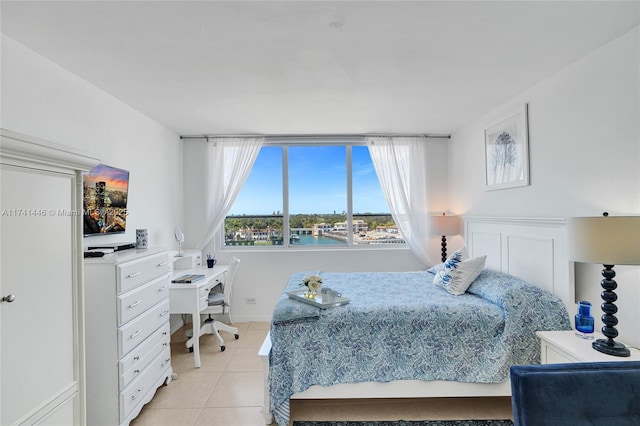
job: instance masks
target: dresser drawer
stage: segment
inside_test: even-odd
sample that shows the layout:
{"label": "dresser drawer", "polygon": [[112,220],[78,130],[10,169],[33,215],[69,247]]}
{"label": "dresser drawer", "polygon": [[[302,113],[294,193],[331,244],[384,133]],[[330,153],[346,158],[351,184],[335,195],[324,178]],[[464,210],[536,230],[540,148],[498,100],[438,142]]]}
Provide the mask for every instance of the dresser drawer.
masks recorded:
{"label": "dresser drawer", "polygon": [[161,253],[118,265],[116,269],[117,287],[117,293],[121,294],[131,290],[147,282],[164,275],[170,273],[170,264],[167,253]]}
{"label": "dresser drawer", "polygon": [[169,367],[171,358],[170,348],[166,348],[155,358],[151,362],[141,373],[138,377],[127,386],[119,395],[120,401],[120,422],[122,422],[138,405],[144,401],[145,395],[153,389],[156,381],[160,378],[161,374]]}
{"label": "dresser drawer", "polygon": [[170,325],[167,323],[156,331],[147,339],[134,349],[118,363],[119,379],[119,390],[123,389],[136,378],[137,378],[147,365],[163,350],[170,347]]}
{"label": "dresser drawer", "polygon": [[117,297],[117,304],[118,326],[121,326],[168,297],[169,280],[169,276],[165,275],[122,295]]}
{"label": "dresser drawer", "polygon": [[154,332],[168,321],[169,309],[169,300],[167,299],[118,329],[118,357],[121,358],[142,342]]}

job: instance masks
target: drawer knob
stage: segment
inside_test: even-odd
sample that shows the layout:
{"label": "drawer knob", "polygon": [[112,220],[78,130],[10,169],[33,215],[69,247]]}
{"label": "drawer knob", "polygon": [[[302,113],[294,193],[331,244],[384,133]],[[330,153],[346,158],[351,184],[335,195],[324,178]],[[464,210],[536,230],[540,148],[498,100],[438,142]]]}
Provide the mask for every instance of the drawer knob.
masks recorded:
{"label": "drawer knob", "polygon": [[132,308],[136,306],[142,302],[142,300],[139,300],[129,305],[129,308]]}
{"label": "drawer knob", "polygon": [[169,313],[169,310],[167,310],[163,311],[160,315],[160,317],[164,316]]}
{"label": "drawer knob", "polygon": [[15,299],[15,296],[12,294],[10,294],[1,298],[2,302],[12,303]]}
{"label": "drawer knob", "polygon": [[139,374],[140,372],[141,371],[137,369],[135,370],[134,371],[135,374]]}
{"label": "drawer knob", "polygon": [[141,274],[141,272],[134,272],[136,273],[132,273],[127,276],[128,278],[132,278],[136,276]]}
{"label": "drawer knob", "polygon": [[141,358],[138,356],[136,356],[132,359],[135,361],[139,360]]}
{"label": "drawer knob", "polygon": [[139,330],[137,331],[130,336],[130,340],[131,339],[135,338],[138,334],[140,334],[142,330]]}

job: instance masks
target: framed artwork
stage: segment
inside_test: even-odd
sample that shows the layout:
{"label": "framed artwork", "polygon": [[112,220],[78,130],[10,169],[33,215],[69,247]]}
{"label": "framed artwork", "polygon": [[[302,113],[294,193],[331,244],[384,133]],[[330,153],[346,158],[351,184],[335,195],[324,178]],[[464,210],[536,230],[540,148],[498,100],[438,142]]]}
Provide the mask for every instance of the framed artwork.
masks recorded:
{"label": "framed artwork", "polygon": [[485,156],[486,190],[492,190],[516,187],[529,185],[528,130],[527,104],[524,104],[488,124],[485,130]]}

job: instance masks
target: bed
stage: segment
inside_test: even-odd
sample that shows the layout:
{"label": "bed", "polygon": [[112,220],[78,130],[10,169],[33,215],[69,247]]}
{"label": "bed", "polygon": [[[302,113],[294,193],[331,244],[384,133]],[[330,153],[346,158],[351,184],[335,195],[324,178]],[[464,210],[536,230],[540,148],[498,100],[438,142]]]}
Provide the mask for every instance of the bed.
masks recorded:
{"label": "bed", "polygon": [[466,243],[471,257],[481,253],[488,255],[486,267],[464,295],[456,296],[433,284],[434,271],[395,272],[321,273],[324,284],[351,298],[349,304],[327,309],[322,309],[290,299],[285,292],[297,289],[305,275],[319,271],[302,272],[292,275],[274,309],[270,335],[261,352],[270,354],[265,394],[268,403],[262,411],[268,423],[273,415],[278,425],[288,424],[290,398],[350,398],[510,395],[508,373],[510,365],[539,363],[540,347],[534,331],[571,328],[566,306],[573,296],[570,268],[562,263],[564,230],[563,220],[465,218]]}

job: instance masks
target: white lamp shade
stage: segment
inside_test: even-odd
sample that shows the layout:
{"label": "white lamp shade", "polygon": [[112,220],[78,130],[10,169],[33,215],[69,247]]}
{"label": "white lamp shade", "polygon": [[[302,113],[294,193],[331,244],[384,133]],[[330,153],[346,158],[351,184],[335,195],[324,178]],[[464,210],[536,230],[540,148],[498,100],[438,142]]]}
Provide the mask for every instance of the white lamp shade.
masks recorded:
{"label": "white lamp shade", "polygon": [[607,265],[640,265],[640,216],[602,217],[587,217],[569,218],[568,225],[569,258],[574,261]]}
{"label": "white lamp shade", "polygon": [[449,216],[441,215],[439,216],[432,216],[431,220],[431,224],[432,234],[437,235],[445,236],[449,236],[458,235],[460,232],[460,220],[458,216]]}

